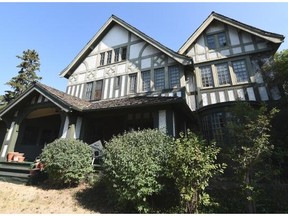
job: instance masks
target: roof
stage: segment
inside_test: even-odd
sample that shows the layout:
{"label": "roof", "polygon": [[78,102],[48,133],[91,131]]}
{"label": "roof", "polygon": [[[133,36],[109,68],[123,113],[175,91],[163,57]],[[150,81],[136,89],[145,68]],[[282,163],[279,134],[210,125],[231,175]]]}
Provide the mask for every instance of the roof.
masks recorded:
{"label": "roof", "polygon": [[184,98],[174,97],[164,97],[144,96],[135,96],[137,97],[121,98],[119,99],[105,100],[93,102],[92,101],[91,105],[84,110],[89,111],[97,110],[112,109],[130,107],[136,108],[134,107],[150,106],[157,105],[174,104],[184,102]]}
{"label": "roof", "polygon": [[48,99],[57,106],[66,112],[70,112],[74,110],[81,112],[98,111],[108,110],[113,109],[137,107],[150,106],[171,104],[182,103],[186,102],[183,98],[175,97],[164,97],[140,96],[125,98],[113,99],[103,100],[91,102],[75,97],[56,89],[38,82],[35,82],[24,92],[20,95],[3,109],[0,113],[0,117],[1,117],[34,91],[36,91]]}
{"label": "roof", "polygon": [[203,32],[214,20],[217,20],[223,23],[225,23],[234,27],[242,30],[264,39],[280,45],[283,41],[285,37],[286,36],[266,31],[260,29],[243,23],[225,16],[217,13],[213,11],[208,17],[196,30],[188,39],[182,46],[178,51],[180,54],[184,54],[184,53],[189,47]]}
{"label": "roof", "polygon": [[61,77],[69,77],[85,59],[101,40],[110,29],[116,24],[120,25],[121,26],[127,30],[131,32],[157,49],[168,55],[170,57],[180,63],[184,65],[189,65],[193,63],[191,58],[188,57],[178,53],[172,50],[150,37],[145,34],[136,28],[114,15],[112,15],[108,20],[93,37],[78,54],[72,61],[60,74]]}

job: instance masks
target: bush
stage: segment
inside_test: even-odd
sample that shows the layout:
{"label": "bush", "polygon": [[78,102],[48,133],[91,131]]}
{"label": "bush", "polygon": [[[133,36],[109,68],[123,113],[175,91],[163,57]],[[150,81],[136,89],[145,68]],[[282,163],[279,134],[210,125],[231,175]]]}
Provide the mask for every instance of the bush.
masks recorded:
{"label": "bush", "polygon": [[139,212],[152,212],[153,196],[159,194],[165,185],[159,180],[165,178],[165,172],[164,170],[168,162],[172,149],[173,139],[157,130],[148,129],[141,131],[135,131],[114,137],[106,145],[104,161],[104,170],[105,178],[109,180],[117,196],[118,203],[125,205],[126,210],[135,208]]}
{"label": "bush", "polygon": [[48,173],[49,181],[53,184],[57,185],[70,186],[79,184],[83,180],[84,180],[87,174],[93,172],[92,159],[92,151],[91,147],[84,143],[78,140],[58,139],[44,147],[42,154],[39,157],[44,166],[45,171]]}
{"label": "bush", "polygon": [[208,145],[206,141],[200,138],[195,134],[189,131],[185,136],[182,132],[179,138],[175,140],[175,149],[172,153],[173,160],[170,160],[169,167],[170,175],[175,179],[176,185],[180,193],[181,201],[181,205],[180,209],[184,212],[189,213],[198,213],[201,207],[216,205],[210,199],[206,191],[210,181],[215,175],[223,172],[225,165],[217,163],[217,158],[220,148],[216,148],[215,143]]}

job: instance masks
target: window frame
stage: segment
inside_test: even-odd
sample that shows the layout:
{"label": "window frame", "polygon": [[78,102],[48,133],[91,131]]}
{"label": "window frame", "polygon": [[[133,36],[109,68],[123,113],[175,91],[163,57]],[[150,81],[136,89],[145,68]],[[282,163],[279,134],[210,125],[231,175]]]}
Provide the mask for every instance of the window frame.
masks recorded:
{"label": "window frame", "polygon": [[[169,88],[173,89],[174,88],[180,88],[181,85],[180,78],[181,80],[180,75],[180,71],[179,66],[178,66],[172,65],[174,66],[169,66],[168,69],[168,74],[169,84]],[[176,72],[176,74],[173,74],[173,72]]]}
{"label": "window frame", "polygon": [[100,59],[99,64],[100,66],[104,66],[105,64],[105,52],[101,52],[100,55]]}
{"label": "window frame", "polygon": [[143,71],[141,72],[142,84],[142,91],[147,92],[151,91],[151,83],[150,85],[151,77],[151,71],[149,70],[145,70],[147,71]]}
{"label": "window frame", "polygon": [[112,50],[108,50],[110,51],[107,51],[107,55],[106,64],[111,64],[112,62]]}
{"label": "window frame", "polygon": [[[250,78],[249,79],[249,74],[246,60],[244,59],[241,59],[237,60],[231,61],[231,63],[233,70],[234,75],[235,74],[237,84],[238,83],[248,83]],[[245,80],[242,79],[244,74],[242,69],[245,68]],[[237,66],[234,65],[237,63],[241,63],[241,66],[241,67]],[[240,69],[240,71],[237,70]],[[243,66],[244,64],[244,67],[242,67]]]}
{"label": "window frame", "polygon": [[[215,86],[214,81],[213,74],[212,70],[211,65],[206,65],[208,66],[203,66],[199,67],[201,78],[202,89],[203,88],[213,88]],[[206,71],[202,71],[202,69],[206,69],[206,68],[208,69],[209,67],[210,76],[208,77],[204,76],[206,77],[203,76],[203,72],[208,72],[205,70]],[[207,87],[206,83],[210,84]],[[208,83],[207,81],[208,78]]]}
{"label": "window frame", "polygon": [[[229,70],[229,66],[227,62],[223,63],[215,64],[216,72],[217,70],[218,84],[220,86],[231,85],[231,75]],[[226,70],[219,70],[218,66],[223,66],[223,64],[226,68]],[[221,72],[221,75],[220,73],[218,72]],[[224,71],[224,74],[222,74],[223,73]],[[226,71],[226,75],[225,73]],[[223,82],[224,81],[226,82]]]}
{"label": "window frame", "polygon": [[[103,89],[103,79],[100,80],[96,80],[94,83],[95,87],[94,91],[94,95],[93,99],[90,100],[100,100],[102,99]],[[102,83],[101,84],[101,85],[98,84]],[[101,86],[101,88],[98,87]]]}
{"label": "window frame", "polygon": [[[165,68],[164,67],[160,68],[154,69],[154,89],[157,91],[165,89]],[[158,75],[160,74],[161,76],[159,77]]]}
{"label": "window frame", "polygon": [[[207,47],[209,48],[207,49],[220,49],[224,48],[228,46],[228,39],[227,35],[225,31],[221,31],[216,33],[207,34],[205,38]],[[223,42],[222,44],[220,40],[221,39],[224,38],[225,40],[224,44]],[[225,37],[220,37],[220,36],[224,36]]]}
{"label": "window frame", "polygon": [[[129,91],[128,89],[129,94],[133,94],[137,93],[137,73],[132,73],[134,74],[129,74]],[[132,83],[132,81],[134,78],[134,83]]]}

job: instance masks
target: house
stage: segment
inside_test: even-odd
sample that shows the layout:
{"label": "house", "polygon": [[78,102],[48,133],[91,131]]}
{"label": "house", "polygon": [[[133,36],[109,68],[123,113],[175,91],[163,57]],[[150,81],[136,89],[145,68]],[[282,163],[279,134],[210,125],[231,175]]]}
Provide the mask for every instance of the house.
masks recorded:
{"label": "house", "polygon": [[67,78],[68,82],[66,93],[40,83],[35,83],[12,102],[0,113],[0,141],[2,145],[0,160],[5,162],[7,152],[14,151],[23,152],[28,160],[32,160],[40,154],[44,145],[58,138],[80,139],[90,144],[98,140],[109,140],[112,136],[125,131],[147,128],[156,128],[173,136],[177,136],[182,131],[200,125],[205,136],[209,139],[222,139],[221,128],[224,108],[238,99],[257,102],[280,99],[277,89],[267,89],[261,74],[261,66],[278,48],[284,40],[284,36],[267,32],[247,25],[213,12],[183,45],[178,52],[173,51],[117,17],[112,15],[102,27],[65,69],[61,72],[60,76]]}

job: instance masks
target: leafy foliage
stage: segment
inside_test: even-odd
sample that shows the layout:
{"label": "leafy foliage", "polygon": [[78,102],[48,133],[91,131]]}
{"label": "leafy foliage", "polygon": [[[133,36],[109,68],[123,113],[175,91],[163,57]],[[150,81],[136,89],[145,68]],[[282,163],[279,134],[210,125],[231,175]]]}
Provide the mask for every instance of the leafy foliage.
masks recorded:
{"label": "leafy foliage", "polygon": [[288,93],[288,50],[282,50],[282,51],[275,53],[275,54],[269,63],[270,64],[266,64],[263,68],[266,73],[265,72],[266,81],[272,86],[278,85],[279,86],[283,89],[287,97]]}
{"label": "leafy foliage", "polygon": [[215,142],[209,145],[208,146],[205,140],[200,138],[193,133],[188,131],[187,135],[180,133],[180,138],[176,139],[175,143],[175,147],[172,156],[173,160],[170,160],[170,174],[175,179],[177,188],[180,192],[182,204],[182,209],[187,213],[198,213],[199,211],[200,205],[207,205],[211,204],[209,196],[205,191],[209,184],[209,180],[217,174],[222,173],[225,167],[225,164],[220,164],[216,162],[218,153],[219,153],[220,149],[215,146]]}
{"label": "leafy foliage", "polygon": [[107,143],[106,147],[104,163],[104,171],[106,178],[110,180],[114,188],[118,198],[117,197],[119,203],[127,203],[128,200],[138,211],[144,213],[153,211],[151,205],[149,205],[149,201],[154,194],[159,194],[163,186],[160,182],[159,179],[165,175],[164,168],[167,165],[172,147],[172,138],[171,138],[157,130],[152,130],[148,129],[141,131],[135,131],[114,137]]}
{"label": "leafy foliage", "polygon": [[58,139],[44,147],[43,151],[40,156],[41,161],[44,165],[44,170],[48,173],[49,179],[52,184],[65,186],[66,185],[70,186],[79,184],[89,173],[93,172],[92,159],[92,151],[91,147],[84,143],[78,140]]}
{"label": "leafy foliage", "polygon": [[36,72],[40,70],[40,62],[38,53],[34,50],[32,50],[28,49],[27,51],[23,51],[23,55],[21,56],[15,56],[21,60],[20,64],[16,67],[20,68],[20,70],[17,76],[13,77],[10,81],[5,84],[9,85],[13,90],[13,91],[8,90],[4,96],[4,101],[9,102],[15,98],[21,93],[27,89],[29,85],[33,82],[41,79],[41,77],[37,76]]}
{"label": "leafy foliage", "polygon": [[[251,213],[256,211],[255,200],[257,192],[255,189],[256,182],[258,182],[266,175],[265,171],[269,170],[265,166],[264,160],[272,153],[274,146],[269,142],[271,125],[270,122],[278,110],[274,109],[268,112],[266,106],[261,106],[260,109],[255,109],[247,103],[242,103],[238,102],[234,107],[230,109],[231,117],[227,124],[228,131],[234,140],[230,156],[231,160],[234,162],[234,168],[239,177],[242,190],[246,198],[247,204],[247,211]],[[258,167],[260,163],[265,170]]]}

